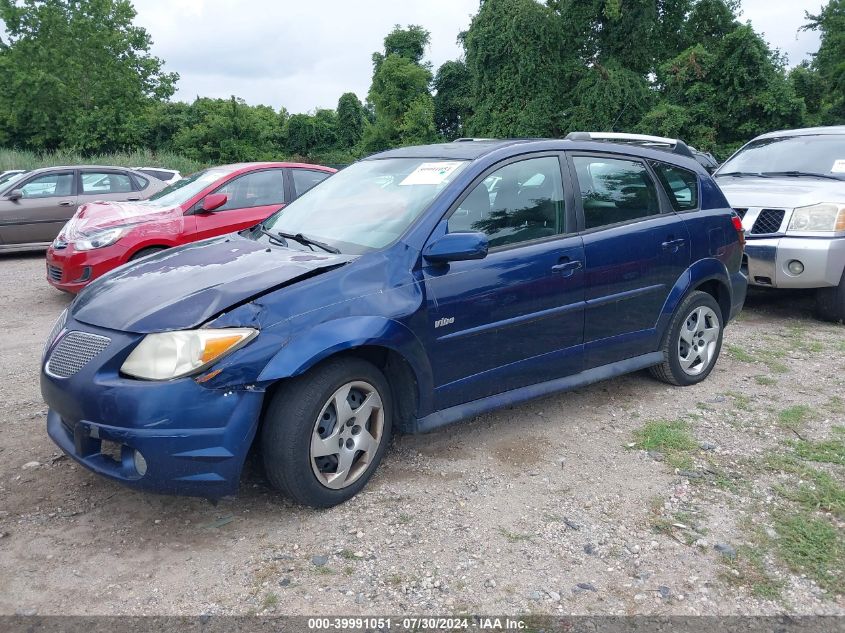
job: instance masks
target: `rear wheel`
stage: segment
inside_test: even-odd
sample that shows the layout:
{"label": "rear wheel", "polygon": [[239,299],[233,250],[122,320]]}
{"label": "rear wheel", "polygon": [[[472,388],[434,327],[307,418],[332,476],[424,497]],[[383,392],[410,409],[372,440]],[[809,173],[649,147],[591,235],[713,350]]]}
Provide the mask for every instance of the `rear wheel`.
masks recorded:
{"label": "rear wheel", "polygon": [[819,318],[826,321],[840,322],[845,321],[845,270],[838,286],[831,288],[822,288],[817,290],[816,301],[816,311]]}
{"label": "rear wheel", "polygon": [[652,374],[660,380],[678,386],[689,386],[703,381],[712,370],[718,358],[722,343],[723,326],[720,306],[711,295],[700,291],[693,291],[681,303],[672,318],[662,348],[664,359],[662,363],[651,368]]}
{"label": "rear wheel", "polygon": [[364,487],[381,460],[391,437],[392,425],[392,402],[388,384],[382,373],[372,364],[356,358],[342,358],[329,361],[302,376],[290,380],[274,395],[263,421],[261,448],[265,470],[270,483],[295,501],[317,507],[329,507],[347,501]]}
{"label": "rear wheel", "polygon": [[132,255],[129,261],[134,261],[153,254],[157,253],[161,251],[166,250],[166,247],[151,247],[140,250],[136,253]]}

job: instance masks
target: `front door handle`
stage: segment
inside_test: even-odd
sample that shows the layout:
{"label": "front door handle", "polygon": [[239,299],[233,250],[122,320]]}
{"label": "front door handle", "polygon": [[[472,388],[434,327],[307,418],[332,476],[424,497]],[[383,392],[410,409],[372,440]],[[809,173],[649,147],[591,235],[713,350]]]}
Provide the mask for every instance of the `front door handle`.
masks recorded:
{"label": "front door handle", "polygon": [[685,243],[686,239],[672,239],[662,243],[662,247],[664,251],[669,251],[674,253],[678,251]]}
{"label": "front door handle", "polygon": [[552,273],[559,273],[566,277],[572,276],[575,271],[582,268],[582,262],[578,260],[569,260],[568,258],[564,258],[557,264],[551,267]]}
{"label": "front door handle", "polygon": [[140,201],[141,198],[138,196],[134,196],[133,197],[129,197],[128,196],[127,201]]}
{"label": "front door handle", "polygon": [[64,200],[59,202],[59,206],[68,207],[66,206],[71,206],[73,205],[73,201],[71,200]]}

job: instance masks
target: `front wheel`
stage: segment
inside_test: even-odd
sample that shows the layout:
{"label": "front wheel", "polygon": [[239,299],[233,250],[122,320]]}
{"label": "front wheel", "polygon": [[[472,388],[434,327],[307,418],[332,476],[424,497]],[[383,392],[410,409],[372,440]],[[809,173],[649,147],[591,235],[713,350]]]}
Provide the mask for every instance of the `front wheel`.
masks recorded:
{"label": "front wheel", "polygon": [[816,301],[816,311],[819,318],[826,321],[839,322],[845,321],[845,270],[838,286],[830,288],[822,288],[817,290]]}
{"label": "front wheel", "polygon": [[699,291],[693,291],[682,302],[676,310],[668,329],[662,349],[664,359],[662,363],[651,368],[652,375],[663,381],[678,386],[689,386],[703,381],[712,370],[717,360],[721,349],[723,329],[721,310],[715,299],[709,294]]}
{"label": "front wheel", "polygon": [[372,364],[357,358],[342,358],[328,361],[302,376],[290,380],[276,392],[264,417],[261,440],[264,467],[271,484],[299,503],[316,507],[330,507],[348,500],[363,488],[381,460],[391,437],[392,423],[392,405],[390,389],[382,373]]}

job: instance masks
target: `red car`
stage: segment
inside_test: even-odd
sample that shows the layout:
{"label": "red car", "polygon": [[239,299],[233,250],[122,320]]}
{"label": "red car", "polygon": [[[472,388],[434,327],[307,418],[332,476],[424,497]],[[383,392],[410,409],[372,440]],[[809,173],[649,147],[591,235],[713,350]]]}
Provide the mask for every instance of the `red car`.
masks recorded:
{"label": "red car", "polygon": [[142,202],[91,202],[80,207],[47,251],[47,281],[60,290],[76,293],[103,274],[127,262],[163,249],[252,227],[336,171],[328,167],[294,163],[247,163],[210,168],[176,182]]}

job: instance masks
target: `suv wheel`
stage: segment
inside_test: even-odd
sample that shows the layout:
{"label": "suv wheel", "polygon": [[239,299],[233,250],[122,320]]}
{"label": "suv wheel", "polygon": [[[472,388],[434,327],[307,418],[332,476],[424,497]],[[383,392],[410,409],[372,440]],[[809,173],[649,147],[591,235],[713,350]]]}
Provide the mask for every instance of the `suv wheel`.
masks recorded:
{"label": "suv wheel", "polygon": [[721,349],[723,329],[721,310],[715,299],[709,294],[699,291],[693,291],[681,303],[674,314],[665,337],[662,349],[664,360],[661,364],[651,368],[652,375],[663,381],[678,386],[689,386],[703,381],[712,370],[717,360]]}
{"label": "suv wheel", "polygon": [[382,373],[372,364],[356,358],[343,358],[329,361],[302,376],[290,380],[274,395],[263,420],[261,447],[265,470],[270,483],[298,503],[318,507],[330,507],[348,500],[363,488],[381,460],[391,437],[392,425],[392,401],[389,387]]}
{"label": "suv wheel", "polygon": [[817,290],[816,299],[816,307],[817,315],[821,320],[837,322],[845,321],[845,270],[838,286],[831,288],[822,288]]}

